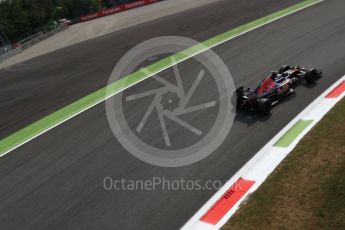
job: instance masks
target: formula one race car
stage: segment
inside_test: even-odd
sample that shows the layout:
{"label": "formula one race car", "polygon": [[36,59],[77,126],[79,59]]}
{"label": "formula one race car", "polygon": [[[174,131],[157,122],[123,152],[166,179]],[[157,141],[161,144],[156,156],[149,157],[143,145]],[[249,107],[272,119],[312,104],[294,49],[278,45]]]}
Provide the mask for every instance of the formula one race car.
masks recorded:
{"label": "formula one race car", "polygon": [[244,90],[244,87],[240,87],[236,90],[235,94],[236,100],[236,109],[244,109],[256,111],[262,114],[269,114],[271,109],[273,105],[277,103],[282,99],[294,93],[293,88],[299,84],[299,83],[303,83],[307,85],[314,84],[318,79],[322,77],[322,71],[319,69],[313,69],[307,70],[299,66],[291,68],[290,66],[285,65],[280,68],[278,72],[273,71],[270,76],[264,79],[260,84],[255,90],[249,88]]}

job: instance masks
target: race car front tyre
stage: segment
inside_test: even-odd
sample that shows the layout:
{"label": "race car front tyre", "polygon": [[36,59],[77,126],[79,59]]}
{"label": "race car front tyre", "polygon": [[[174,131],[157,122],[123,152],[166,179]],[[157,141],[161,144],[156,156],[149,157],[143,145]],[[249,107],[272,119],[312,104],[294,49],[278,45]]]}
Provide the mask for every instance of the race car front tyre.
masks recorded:
{"label": "race car front tyre", "polygon": [[317,79],[319,76],[318,71],[316,69],[312,69],[308,71],[307,71],[305,76],[305,80],[306,84],[311,85],[309,84],[314,84]]}
{"label": "race car front tyre", "polygon": [[290,66],[288,65],[284,65],[282,66],[281,66],[278,73],[281,74],[290,69]]}

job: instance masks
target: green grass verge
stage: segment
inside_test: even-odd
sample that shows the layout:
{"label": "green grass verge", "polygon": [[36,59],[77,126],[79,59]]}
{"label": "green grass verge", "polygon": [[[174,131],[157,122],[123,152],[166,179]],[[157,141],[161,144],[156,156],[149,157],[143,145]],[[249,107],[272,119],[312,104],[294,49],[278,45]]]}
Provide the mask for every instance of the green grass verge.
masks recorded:
{"label": "green grass verge", "polygon": [[345,98],[326,115],[324,119],[319,123],[308,133],[288,156],[259,188],[256,192],[251,195],[245,204],[242,204],[239,210],[224,228],[233,230],[240,229],[314,229],[345,229],[345,111]]}

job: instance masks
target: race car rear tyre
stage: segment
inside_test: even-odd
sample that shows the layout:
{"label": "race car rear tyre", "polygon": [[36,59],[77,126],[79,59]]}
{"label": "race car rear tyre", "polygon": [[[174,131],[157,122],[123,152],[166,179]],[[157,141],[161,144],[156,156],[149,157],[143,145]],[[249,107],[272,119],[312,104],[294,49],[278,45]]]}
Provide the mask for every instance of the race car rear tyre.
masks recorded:
{"label": "race car rear tyre", "polygon": [[284,65],[282,66],[281,66],[278,73],[281,74],[290,69],[290,66],[288,65]]}
{"label": "race car rear tyre", "polygon": [[270,100],[266,98],[262,98],[257,101],[257,107],[256,109],[260,114],[267,115],[270,113],[272,106],[272,104]]}
{"label": "race car rear tyre", "polygon": [[236,94],[234,94],[231,99],[231,103],[233,107],[237,109],[241,109],[242,107],[243,99],[239,97],[236,96]]}
{"label": "race car rear tyre", "polygon": [[244,101],[244,91],[243,93],[244,88],[243,87],[239,87],[236,91],[234,97],[232,98],[236,98],[236,109],[242,109],[242,105]]}

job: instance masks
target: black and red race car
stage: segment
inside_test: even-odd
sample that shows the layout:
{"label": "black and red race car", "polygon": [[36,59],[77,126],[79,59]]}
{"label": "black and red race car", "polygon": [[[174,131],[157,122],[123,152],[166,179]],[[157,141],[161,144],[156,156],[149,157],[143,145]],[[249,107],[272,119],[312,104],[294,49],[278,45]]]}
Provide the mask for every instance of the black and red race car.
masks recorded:
{"label": "black and red race car", "polygon": [[310,69],[308,70],[302,67],[298,66],[292,68],[287,65],[285,65],[280,68],[278,72],[273,71],[270,76],[264,79],[256,89],[245,89],[244,87],[240,87],[235,91],[236,105],[236,109],[244,109],[256,111],[262,114],[269,114],[273,105],[277,103],[282,99],[294,93],[293,88],[301,83],[303,83],[307,85],[314,84],[318,79],[322,77],[322,70],[318,69]]}

